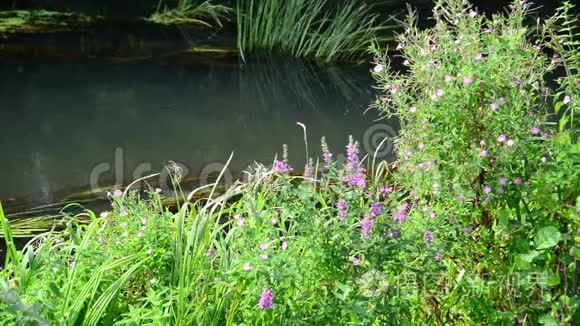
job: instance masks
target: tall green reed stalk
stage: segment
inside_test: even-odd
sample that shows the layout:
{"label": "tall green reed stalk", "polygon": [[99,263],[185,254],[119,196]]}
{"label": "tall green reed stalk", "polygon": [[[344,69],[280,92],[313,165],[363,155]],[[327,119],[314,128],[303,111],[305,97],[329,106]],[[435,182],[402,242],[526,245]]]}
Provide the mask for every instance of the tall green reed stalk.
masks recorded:
{"label": "tall green reed stalk", "polygon": [[238,0],[237,5],[237,45],[243,58],[247,55],[260,53],[269,54],[278,52],[290,54],[296,57],[310,57],[325,62],[338,60],[345,61],[355,61],[361,59],[370,43],[382,31],[395,26],[385,26],[378,21],[379,15],[373,12],[372,7],[359,0],[349,0],[334,9],[326,1],[306,0],[266,0],[262,1],[250,0]]}

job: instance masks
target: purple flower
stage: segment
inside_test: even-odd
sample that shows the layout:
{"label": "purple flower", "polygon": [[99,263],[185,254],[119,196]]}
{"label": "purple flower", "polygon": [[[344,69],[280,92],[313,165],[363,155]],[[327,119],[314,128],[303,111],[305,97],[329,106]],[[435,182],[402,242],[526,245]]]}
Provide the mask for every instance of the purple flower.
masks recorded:
{"label": "purple flower", "polygon": [[477,12],[475,10],[471,9],[469,12],[469,16],[473,18],[477,16]]}
{"label": "purple flower", "polygon": [[465,200],[465,196],[461,194],[461,195],[458,196],[458,200],[460,201],[464,201]]}
{"label": "purple flower", "polygon": [[371,217],[375,217],[381,215],[382,213],[381,209],[380,204],[379,202],[375,202],[371,204],[371,211],[370,213]]}
{"label": "purple flower", "polygon": [[258,303],[258,308],[264,310],[268,310],[272,308],[273,299],[274,297],[270,290],[266,289],[262,291],[261,296]]}
{"label": "purple flower", "polygon": [[341,200],[338,200],[336,205],[338,210],[338,217],[340,221],[344,221],[346,219],[347,215],[347,204],[344,200],[340,199]]}
{"label": "purple flower", "polygon": [[541,133],[539,132],[541,132],[539,128],[535,127],[534,126],[531,130],[531,132],[533,135],[537,135]]}
{"label": "purple flower", "polygon": [[493,191],[492,190],[489,186],[485,186],[483,189],[483,191],[485,194],[489,194]]}
{"label": "purple flower", "polygon": [[400,231],[398,230],[394,230],[389,233],[390,237],[393,237],[391,238],[396,239],[400,237]]}
{"label": "purple flower", "polygon": [[278,223],[278,221],[274,218],[271,219],[271,224],[273,225],[277,225]]}
{"label": "purple flower", "polygon": [[514,184],[519,186],[520,185],[522,184],[522,178],[520,177],[516,177],[514,180]]}
{"label": "purple flower", "polygon": [[311,159],[308,164],[305,165],[304,172],[303,174],[304,178],[312,178],[314,173],[314,168],[313,164],[312,159]]}
{"label": "purple flower", "polygon": [[323,154],[323,159],[326,164],[330,164],[333,158],[333,154],[329,152],[327,152]]}
{"label": "purple flower", "polygon": [[380,188],[380,192],[383,197],[385,197],[393,191],[393,188],[391,187],[384,186]]}
{"label": "purple flower", "polygon": [[398,89],[399,88],[395,85],[391,85],[390,92],[392,94],[393,94],[397,93]]}
{"label": "purple flower", "polygon": [[487,203],[491,202],[491,198],[490,197],[486,197],[484,201]]}
{"label": "purple flower", "polygon": [[505,96],[504,98],[503,96],[499,98],[499,102],[503,104],[504,103],[506,102]]}
{"label": "purple flower", "polygon": [[395,215],[394,220],[400,222],[398,223],[403,223],[405,220],[406,216],[406,212],[409,204],[406,202],[404,202],[400,207],[398,211]]}
{"label": "purple flower", "polygon": [[566,95],[563,100],[563,104],[567,105],[568,104],[571,102],[571,97],[567,95]]}
{"label": "purple flower", "polygon": [[356,187],[360,189],[365,189],[366,187],[366,179],[365,170],[363,169],[359,169],[358,171],[353,174],[354,175],[344,177],[343,180],[351,187]]}
{"label": "purple flower", "polygon": [[500,186],[497,190],[497,193],[501,195],[503,195],[505,192],[505,190],[501,187]]}
{"label": "purple flower", "polygon": [[549,134],[547,133],[543,133],[542,136],[543,139],[545,139],[549,138]]}
{"label": "purple flower", "polygon": [[479,154],[480,157],[486,157],[488,156],[488,152],[485,150],[481,150]]}
{"label": "purple flower", "polygon": [[490,109],[494,112],[497,111],[497,104],[495,103],[491,103],[490,105]]}
{"label": "purple flower", "polygon": [[500,134],[497,139],[498,142],[501,143],[505,141],[506,140],[506,136],[504,134]]}
{"label": "purple flower", "polygon": [[368,237],[370,234],[374,225],[374,221],[372,218],[366,217],[361,221],[361,233],[363,237]]}
{"label": "purple flower", "polygon": [[471,227],[465,227],[464,229],[464,233],[467,234],[471,234],[473,232],[473,228]]}
{"label": "purple flower", "polygon": [[464,77],[464,85],[468,85],[472,84],[473,80],[471,77]]}
{"label": "purple flower", "polygon": [[360,162],[359,156],[358,155],[359,153],[358,142],[354,142],[353,143],[352,138],[346,148],[347,152],[347,167],[348,171],[354,171],[358,166]]}
{"label": "purple flower", "polygon": [[113,194],[114,197],[121,197],[123,195],[123,191],[122,191],[118,189],[116,189]]}
{"label": "purple flower", "polygon": [[491,31],[492,30],[488,27],[484,27],[482,30],[483,33],[490,33]]}
{"label": "purple flower", "polygon": [[500,178],[499,180],[499,184],[502,185],[502,186],[507,184],[507,178]]}
{"label": "purple flower", "polygon": [[430,214],[430,218],[433,219],[437,218],[436,217],[436,213],[435,212],[431,212]]}
{"label": "purple flower", "polygon": [[425,231],[424,234],[424,240],[425,244],[430,245],[433,241],[433,235],[431,231]]}
{"label": "purple flower", "polygon": [[293,171],[293,168],[285,162],[280,160],[275,160],[274,162],[274,166],[273,168],[274,172],[281,173],[288,173]]}

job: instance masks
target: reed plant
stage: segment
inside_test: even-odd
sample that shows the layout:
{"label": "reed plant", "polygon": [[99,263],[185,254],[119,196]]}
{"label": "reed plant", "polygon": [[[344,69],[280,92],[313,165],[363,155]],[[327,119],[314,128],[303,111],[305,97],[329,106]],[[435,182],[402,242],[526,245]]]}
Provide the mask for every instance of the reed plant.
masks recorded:
{"label": "reed plant", "polygon": [[211,0],[207,0],[200,3],[196,0],[179,0],[175,8],[162,7],[163,0],[160,0],[157,11],[150,16],[149,20],[156,23],[168,25],[190,24],[208,26],[208,27],[217,26],[222,27],[222,21],[227,20],[232,11],[229,7],[215,3]]}
{"label": "reed plant", "polygon": [[237,45],[243,58],[247,55],[280,53],[300,57],[314,58],[324,62],[339,60],[344,61],[355,61],[361,59],[372,40],[386,30],[395,26],[385,26],[379,20],[379,15],[373,11],[373,7],[360,0],[348,0],[338,6],[331,6],[327,1],[305,0],[289,0],[285,1],[271,0],[260,1],[250,0],[238,0],[237,5]]}

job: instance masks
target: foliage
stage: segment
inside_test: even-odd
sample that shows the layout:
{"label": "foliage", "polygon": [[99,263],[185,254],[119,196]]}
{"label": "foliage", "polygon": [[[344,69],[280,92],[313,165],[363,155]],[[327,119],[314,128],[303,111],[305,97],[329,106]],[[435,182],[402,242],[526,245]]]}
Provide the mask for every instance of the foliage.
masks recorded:
{"label": "foliage", "polygon": [[[579,152],[573,129],[558,127],[549,113],[550,92],[545,80],[560,62],[550,60],[528,40],[530,32],[523,22],[528,11],[526,2],[515,1],[509,14],[484,18],[460,0],[441,0],[436,3],[434,28],[418,31],[412,13],[399,40],[406,71],[391,73],[386,56],[376,47],[377,63],[373,70],[382,91],[376,108],[401,120],[402,129],[396,143],[399,159],[392,164],[360,158],[358,144],[351,138],[346,148],[346,163],[340,163],[322,140],[323,161],[308,160],[302,175],[294,174],[286,153],[269,168],[257,164],[246,184],[235,184],[222,194],[216,194],[217,181],[202,201],[190,202],[203,188],[185,197],[176,183],[174,195],[184,203],[173,212],[163,208],[158,190],[142,196],[128,189],[110,194],[112,209],[97,215],[89,211],[67,221],[66,231],[41,234],[18,253],[14,247],[8,223],[0,213],[9,252],[2,276],[0,319],[5,323],[204,325],[262,324],[268,325],[333,324],[381,325],[386,324],[422,325],[569,324],[578,319],[577,269],[580,241],[578,212]],[[572,76],[570,81],[560,83],[554,97],[555,107],[567,107],[558,117],[567,121],[558,126],[569,126],[579,95]],[[559,35],[557,24],[547,25],[537,46],[553,44],[546,35]],[[567,71],[578,71],[570,59]]]}
{"label": "foliage", "polygon": [[222,28],[222,20],[227,19],[232,9],[224,5],[214,4],[211,0],[207,0],[200,3],[196,0],[179,0],[176,8],[171,9],[167,8],[161,9],[162,0],[160,0],[158,8],[156,12],[152,14],[149,20],[156,23],[168,25],[179,24],[195,24],[204,25],[210,27],[214,24]]}
{"label": "foliage", "polygon": [[284,1],[268,0],[264,1],[246,0],[238,0],[237,5],[237,43],[242,56],[260,53],[283,53],[298,57],[308,57],[317,59],[325,62],[337,60],[351,61],[360,59],[373,38],[381,31],[390,27],[381,25],[378,21],[378,14],[374,13],[372,7],[359,0],[348,0],[333,9],[326,1],[304,0],[290,0]]}
{"label": "foliage", "polygon": [[[418,208],[423,206],[438,217],[424,226],[434,230],[450,279],[460,274],[465,283],[477,284],[479,292],[475,295],[459,284],[452,292],[438,291],[434,297],[411,297],[417,305],[412,307],[419,318],[444,323],[509,323],[513,320],[525,320],[535,324],[540,322],[569,323],[578,305],[577,289],[578,229],[579,149],[574,137],[575,129],[565,129],[574,118],[564,114],[557,130],[549,120],[549,92],[545,79],[557,66],[558,60],[548,61],[541,50],[542,42],[535,46],[526,39],[530,32],[524,23],[529,5],[524,1],[513,2],[508,16],[495,15],[488,19],[461,1],[450,0],[436,2],[433,28],[421,31],[416,28],[414,14],[409,15],[405,31],[399,38],[401,57],[408,69],[402,74],[389,72],[387,58],[374,48],[378,60],[375,75],[384,93],[375,105],[389,115],[398,115],[403,126],[398,142],[399,161],[395,178],[400,188]],[[556,111],[565,106],[573,116],[578,97],[577,50],[572,41],[574,37],[558,37],[547,25],[543,32],[552,36],[548,45],[562,52],[568,75],[554,98]],[[569,18],[561,11],[555,20],[565,22],[563,32],[570,31]],[[454,230],[455,225],[465,226],[465,233]],[[434,307],[425,312],[425,304]]]}

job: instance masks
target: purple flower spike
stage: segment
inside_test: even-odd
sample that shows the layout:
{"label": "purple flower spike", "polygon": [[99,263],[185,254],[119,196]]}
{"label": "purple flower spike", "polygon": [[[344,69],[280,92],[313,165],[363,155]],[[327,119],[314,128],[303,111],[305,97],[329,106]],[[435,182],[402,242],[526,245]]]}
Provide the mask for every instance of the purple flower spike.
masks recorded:
{"label": "purple flower spike", "polygon": [[273,300],[274,297],[270,290],[266,289],[261,293],[261,295],[260,299],[258,303],[258,308],[264,310],[268,310],[272,308]]}
{"label": "purple flower spike", "polygon": [[340,221],[344,221],[346,219],[347,215],[347,204],[344,200],[340,199],[341,200],[338,200],[336,205],[338,210],[338,217]]}
{"label": "purple flower spike", "polygon": [[368,237],[372,231],[372,229],[374,225],[374,220],[368,217],[365,217],[361,222],[361,233],[363,237]]}
{"label": "purple flower spike", "polygon": [[425,231],[424,234],[424,240],[425,244],[430,245],[433,241],[433,235],[431,231]]}
{"label": "purple flower spike", "polygon": [[382,214],[381,207],[380,208],[380,203],[376,202],[375,202],[371,204],[371,211],[370,213],[371,217],[376,217]]}

